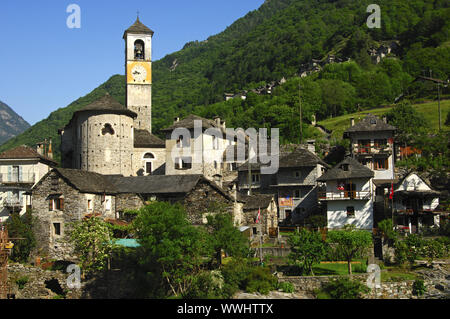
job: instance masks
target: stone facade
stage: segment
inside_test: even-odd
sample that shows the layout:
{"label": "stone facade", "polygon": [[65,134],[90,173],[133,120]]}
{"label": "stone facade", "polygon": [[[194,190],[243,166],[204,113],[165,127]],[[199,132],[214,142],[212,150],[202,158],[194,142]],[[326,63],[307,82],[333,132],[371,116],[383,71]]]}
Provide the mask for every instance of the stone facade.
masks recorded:
{"label": "stone facade", "polygon": [[[115,197],[107,194],[83,193],[78,190],[61,178],[56,171],[52,171],[43,178],[32,190],[33,202],[33,214],[36,218],[33,230],[36,238],[37,246],[33,255],[37,255],[59,260],[74,260],[73,249],[70,243],[70,237],[71,223],[82,220],[86,214],[99,214],[106,218],[115,218]],[[62,199],[63,203],[62,207],[56,203],[57,201]]]}

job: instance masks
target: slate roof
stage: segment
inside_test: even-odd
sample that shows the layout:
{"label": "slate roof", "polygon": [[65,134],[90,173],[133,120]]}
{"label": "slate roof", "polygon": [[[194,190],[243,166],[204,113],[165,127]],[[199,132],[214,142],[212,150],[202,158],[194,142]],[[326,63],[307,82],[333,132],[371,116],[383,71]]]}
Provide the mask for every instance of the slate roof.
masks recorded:
{"label": "slate roof", "polygon": [[395,131],[396,127],[393,126],[384,122],[383,120],[372,114],[368,114],[365,118],[349,128],[344,132],[344,136],[348,135],[348,133],[357,132],[363,132],[384,131]]}
{"label": "slate roof", "polygon": [[85,112],[93,111],[100,112],[106,112],[111,113],[122,114],[130,116],[136,119],[137,114],[129,109],[128,109],[113,98],[107,93],[105,95],[92,103],[76,111],[74,114]]}
{"label": "slate roof", "polygon": [[56,166],[57,164],[58,163],[51,159],[46,156],[40,154],[34,149],[25,145],[22,145],[15,148],[0,153],[0,159],[37,159],[45,162],[51,165]]}
{"label": "slate roof", "polygon": [[[88,193],[101,193],[114,194],[118,191],[115,186],[109,182],[109,180],[105,178],[105,176],[100,174],[77,169],[56,168],[52,170],[58,172],[61,177],[68,183],[81,192]],[[35,187],[41,183],[39,182]],[[41,181],[44,179],[43,177]]]}
{"label": "slate roof", "polygon": [[138,16],[134,24],[130,26],[127,30],[125,30],[123,37],[125,39],[127,34],[129,33],[138,34],[149,34],[153,36],[154,32],[142,23],[140,21]]}
{"label": "slate roof", "polygon": [[158,147],[164,148],[165,146],[165,141],[152,134],[147,130],[138,129],[134,129],[134,147],[137,148]]}
{"label": "slate roof", "polygon": [[256,210],[260,208],[262,209],[260,210],[266,209],[270,204],[274,196],[269,194],[254,194],[250,196],[246,195],[240,195],[238,198],[246,203],[242,206],[244,210]]}
{"label": "slate roof", "polygon": [[166,132],[172,131],[173,130],[177,128],[182,128],[193,129],[194,127],[194,120],[198,120],[202,122],[202,127],[203,129],[214,128],[222,129],[221,127],[216,124],[214,120],[207,119],[196,115],[190,114],[192,115],[189,115],[185,118],[179,121],[174,123],[168,127],[162,129],[161,131]]}
{"label": "slate roof", "polygon": [[[326,163],[315,154],[308,150],[302,145],[281,145],[279,151],[280,156],[279,159],[279,167],[282,168],[309,167],[320,164],[329,169],[329,165]],[[239,171],[243,171],[248,170],[248,160],[238,168]],[[261,163],[252,163],[251,166],[252,169],[257,169],[261,167]],[[270,156],[270,143],[268,143],[268,152]]]}
{"label": "slate roof", "polygon": [[[339,163],[334,167],[326,172],[316,180],[320,182],[325,182],[331,180],[349,179],[358,178],[370,178],[374,176],[373,171],[368,168],[352,158],[348,157]],[[348,170],[346,171],[341,167],[346,164],[348,165]]]}

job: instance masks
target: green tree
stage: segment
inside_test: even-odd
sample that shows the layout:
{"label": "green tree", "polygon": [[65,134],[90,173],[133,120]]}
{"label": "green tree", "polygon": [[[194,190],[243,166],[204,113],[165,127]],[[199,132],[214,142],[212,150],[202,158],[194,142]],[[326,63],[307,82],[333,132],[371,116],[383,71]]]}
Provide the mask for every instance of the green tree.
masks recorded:
{"label": "green tree", "polygon": [[320,232],[310,231],[305,228],[290,235],[288,239],[288,243],[291,248],[291,251],[288,257],[291,263],[296,265],[301,268],[303,273],[310,274],[314,275],[312,268],[314,264],[320,263],[321,258],[325,255],[326,251],[326,247],[321,235]]}
{"label": "green tree", "polygon": [[74,245],[74,250],[80,259],[83,272],[89,272],[100,271],[105,269],[113,247],[113,234],[111,229],[108,224],[101,219],[96,217],[90,217],[92,218],[87,218],[73,224],[70,234],[71,239]]}
{"label": "green tree", "polygon": [[6,223],[8,234],[10,238],[23,238],[20,240],[13,240],[14,246],[10,258],[14,261],[23,263],[27,262],[31,251],[36,246],[36,242],[34,234],[32,229],[33,225],[33,217],[31,212],[27,211],[24,215],[20,216],[19,214],[12,214]]}
{"label": "green tree", "polygon": [[221,266],[221,254],[222,250],[234,257],[247,257],[249,250],[248,245],[248,241],[241,233],[238,228],[233,225],[232,216],[228,213],[220,212],[222,213],[217,213],[207,216],[207,227],[208,231],[211,235],[211,244],[215,252],[218,265]]}
{"label": "green tree", "polygon": [[348,271],[351,276],[352,270],[351,262],[357,255],[364,254],[368,248],[372,245],[372,236],[370,232],[363,230],[355,230],[354,226],[346,225],[343,230],[328,231],[327,239],[330,243],[335,245],[335,249],[341,254],[345,257],[348,264]]}
{"label": "green tree", "polygon": [[172,293],[176,296],[183,295],[188,292],[195,279],[197,274],[202,270],[212,255],[211,238],[209,234],[202,228],[193,226],[189,221],[183,207],[179,204],[172,204],[165,202],[155,202],[140,209],[136,218],[133,223],[136,234],[143,251],[141,255],[141,263],[148,264],[156,263],[160,274]]}

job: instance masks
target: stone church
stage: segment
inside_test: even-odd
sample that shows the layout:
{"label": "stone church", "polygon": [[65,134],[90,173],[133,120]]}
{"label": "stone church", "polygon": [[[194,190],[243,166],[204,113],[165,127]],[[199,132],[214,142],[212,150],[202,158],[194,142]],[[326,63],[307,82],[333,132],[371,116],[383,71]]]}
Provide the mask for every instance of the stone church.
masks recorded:
{"label": "stone church", "polygon": [[123,38],[125,42],[126,106],[122,105],[110,96],[106,95],[81,109],[75,112],[69,123],[59,132],[61,136],[61,163],[63,168],[79,169],[102,174],[117,174],[125,176],[140,176],[154,174],[165,174],[163,165],[166,159],[165,148],[165,141],[152,134],[152,120],[151,116],[152,104],[152,71],[151,48],[153,31],[140,22],[138,17],[135,23],[124,32]]}

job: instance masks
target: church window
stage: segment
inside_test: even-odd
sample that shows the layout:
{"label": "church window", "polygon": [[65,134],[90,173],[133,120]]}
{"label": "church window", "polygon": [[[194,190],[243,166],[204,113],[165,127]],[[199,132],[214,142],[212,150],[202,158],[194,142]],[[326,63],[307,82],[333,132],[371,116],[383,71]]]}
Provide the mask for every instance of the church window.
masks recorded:
{"label": "church window", "polygon": [[145,45],[143,41],[141,40],[136,40],[134,44],[134,56],[136,60],[144,60],[145,56]]}
{"label": "church window", "polygon": [[114,133],[115,133],[113,128],[112,128],[111,124],[107,124],[109,123],[105,124],[103,128],[102,129],[102,135],[111,134],[109,135],[114,135]]}
{"label": "church window", "polygon": [[151,153],[146,153],[143,157],[143,159],[145,163],[145,173],[147,174],[151,174],[152,172],[152,162],[155,158],[155,156]]}

